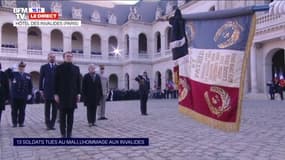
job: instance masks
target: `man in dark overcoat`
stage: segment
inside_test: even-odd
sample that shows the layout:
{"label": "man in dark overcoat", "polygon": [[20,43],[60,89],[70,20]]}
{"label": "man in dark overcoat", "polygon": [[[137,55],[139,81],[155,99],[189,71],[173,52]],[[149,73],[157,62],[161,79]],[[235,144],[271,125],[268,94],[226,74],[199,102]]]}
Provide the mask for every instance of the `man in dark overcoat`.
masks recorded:
{"label": "man in dark overcoat", "polygon": [[9,98],[9,83],[7,75],[1,70],[1,62],[0,65],[0,121],[1,123],[1,119],[2,111],[5,110],[5,106],[6,102]]}
{"label": "man in dark overcoat", "polygon": [[83,79],[82,88],[82,92],[84,103],[84,104],[87,108],[87,118],[89,126],[89,127],[94,126],[95,126],[96,118],[96,113],[97,107],[99,104],[100,100],[103,95],[102,91],[102,87],[100,77],[99,75],[95,73],[95,66],[94,64],[90,64],[88,68],[89,73],[85,74]]}
{"label": "man in dark overcoat", "polygon": [[58,103],[60,112],[60,130],[62,138],[70,138],[72,135],[72,131],[74,116],[74,111],[76,107],[77,109],[77,104],[80,100],[80,90],[81,92],[80,85],[81,85],[80,78],[80,68],[72,63],[73,55],[71,52],[67,52],[63,54],[64,62],[57,67],[55,73],[55,93],[54,97],[56,102]]}

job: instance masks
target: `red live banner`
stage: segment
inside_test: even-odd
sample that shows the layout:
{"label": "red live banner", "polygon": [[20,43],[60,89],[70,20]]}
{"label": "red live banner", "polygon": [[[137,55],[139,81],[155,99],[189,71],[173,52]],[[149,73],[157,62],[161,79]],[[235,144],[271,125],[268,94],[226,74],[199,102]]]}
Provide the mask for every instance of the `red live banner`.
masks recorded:
{"label": "red live banner", "polygon": [[59,18],[59,16],[57,12],[47,12],[43,13],[29,13],[29,19],[32,20],[58,20]]}

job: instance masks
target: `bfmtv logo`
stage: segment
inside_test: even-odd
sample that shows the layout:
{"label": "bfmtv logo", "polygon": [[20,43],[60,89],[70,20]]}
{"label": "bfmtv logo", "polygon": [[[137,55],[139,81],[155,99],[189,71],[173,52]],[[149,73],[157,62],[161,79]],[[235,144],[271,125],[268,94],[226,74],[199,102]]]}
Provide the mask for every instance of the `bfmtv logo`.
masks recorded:
{"label": "bfmtv logo", "polygon": [[17,20],[26,20],[30,17],[26,16],[30,13],[43,13],[45,12],[45,8],[13,8],[13,12],[15,15]]}

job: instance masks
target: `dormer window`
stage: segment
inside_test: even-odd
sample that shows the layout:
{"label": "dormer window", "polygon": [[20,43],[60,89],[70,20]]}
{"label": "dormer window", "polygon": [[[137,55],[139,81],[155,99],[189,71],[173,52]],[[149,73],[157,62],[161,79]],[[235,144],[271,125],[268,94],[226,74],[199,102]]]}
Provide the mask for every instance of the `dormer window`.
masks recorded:
{"label": "dormer window", "polygon": [[173,12],[174,6],[173,2],[175,1],[168,1],[166,7],[166,13],[170,13],[172,10]]}
{"label": "dormer window", "polygon": [[159,7],[157,7],[155,14],[155,19],[158,20],[162,15],[162,9]]}
{"label": "dormer window", "polygon": [[1,0],[2,6],[8,8],[16,8],[17,7],[16,4],[16,0]]}
{"label": "dormer window", "polygon": [[108,17],[108,23],[111,24],[117,24],[117,17],[112,13],[110,13]]}
{"label": "dormer window", "polygon": [[28,3],[29,8],[40,8],[40,4],[39,0],[30,0]]}
{"label": "dormer window", "polygon": [[94,22],[101,22],[101,20],[99,12],[96,10],[94,10],[91,16],[91,21]]}
{"label": "dormer window", "polygon": [[128,20],[133,20],[137,21],[141,19],[141,15],[139,15],[137,11],[137,7],[135,6],[131,6],[130,8],[130,12],[128,16]]}
{"label": "dormer window", "polygon": [[82,10],[83,9],[79,8],[72,7],[72,18],[75,19],[82,19]]}
{"label": "dormer window", "polygon": [[62,4],[60,2],[54,1],[53,1],[51,5],[51,11],[53,12],[57,12],[59,16],[62,16]]}

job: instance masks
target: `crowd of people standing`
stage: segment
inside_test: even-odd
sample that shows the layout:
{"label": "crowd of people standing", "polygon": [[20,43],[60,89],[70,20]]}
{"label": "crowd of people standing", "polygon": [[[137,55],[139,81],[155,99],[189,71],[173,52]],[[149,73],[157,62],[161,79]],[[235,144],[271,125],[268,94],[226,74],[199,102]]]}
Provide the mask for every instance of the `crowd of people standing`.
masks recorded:
{"label": "crowd of people standing", "polygon": [[268,82],[267,85],[269,88],[270,99],[273,100],[275,99],[275,95],[276,93],[280,95],[280,99],[283,100],[284,98],[283,93],[285,89],[285,80],[282,75],[280,78],[275,77],[272,81]]}
{"label": "crowd of people standing", "polygon": [[[39,93],[44,102],[44,113],[46,129],[49,130],[55,130],[55,124],[57,119],[59,119],[59,127],[62,138],[68,138],[72,137],[72,131],[74,119],[74,112],[77,107],[78,102],[82,99],[87,111],[87,121],[89,127],[96,126],[96,115],[98,115],[98,120],[107,120],[105,113],[106,100],[109,92],[109,87],[108,80],[104,74],[104,66],[100,64],[100,73],[95,73],[96,67],[93,63],[88,66],[88,73],[84,75],[83,79],[81,82],[80,73],[80,68],[73,64],[73,56],[72,52],[65,52],[63,55],[63,63],[57,65],[55,55],[51,53],[48,56],[48,63],[41,66],[40,71]],[[26,64],[22,61],[18,65],[18,71],[16,71],[11,68],[7,69],[5,72],[1,71],[1,63],[0,66],[0,121],[1,123],[1,115],[8,101],[10,101],[11,105],[12,127],[24,127],[25,117],[25,111],[27,103],[32,97],[33,87],[31,75],[25,72]],[[147,102],[149,91],[149,79],[145,71],[142,77],[138,82],[139,86],[141,110],[141,115],[147,115]],[[99,107],[97,113],[97,105]]]}

